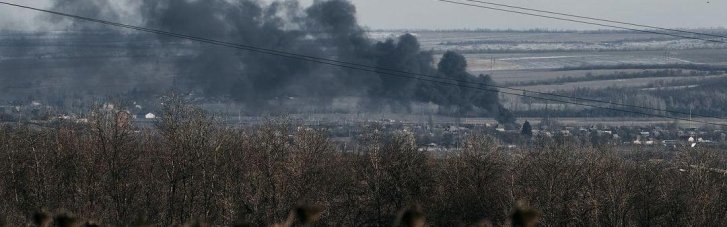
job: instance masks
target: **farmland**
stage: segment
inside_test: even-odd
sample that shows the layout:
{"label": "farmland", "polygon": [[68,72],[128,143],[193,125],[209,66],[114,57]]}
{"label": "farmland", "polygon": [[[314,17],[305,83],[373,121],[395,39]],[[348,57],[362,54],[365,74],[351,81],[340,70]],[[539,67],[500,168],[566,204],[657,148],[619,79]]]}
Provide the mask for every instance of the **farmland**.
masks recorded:
{"label": "farmland", "polygon": [[[475,75],[488,75],[500,86],[543,92],[550,92],[616,102],[641,104],[646,106],[685,111],[692,109],[697,113],[723,115],[727,110],[722,108],[723,98],[727,91],[720,84],[727,83],[724,69],[727,65],[727,45],[631,32],[615,31],[483,31],[371,31],[366,35],[373,40],[380,41],[410,32],[417,38],[423,51],[433,52],[433,63],[439,62],[446,51],[456,51],[466,57],[469,72]],[[4,33],[0,38],[0,70],[5,76],[0,78],[1,93],[5,102],[19,100],[26,103],[35,99],[43,103],[53,103],[78,113],[88,109],[80,103],[97,102],[111,96],[135,94],[134,101],[148,106],[159,105],[144,99],[158,95],[153,93],[173,88],[180,82],[178,64],[195,57],[189,44],[166,41],[165,46],[151,48],[156,41],[152,36],[129,34],[121,36],[110,36],[105,33],[92,34],[65,32],[42,33]],[[609,112],[595,112],[588,107],[535,100],[527,100],[511,95],[500,95],[503,105],[520,117],[541,116],[546,109],[552,117],[572,117],[587,116],[618,117]],[[357,113],[360,109],[345,109],[360,102],[358,98],[336,97],[333,108],[321,110],[300,103],[288,108],[299,111],[349,113]],[[677,89],[682,93],[676,98],[695,103],[691,107],[681,103],[671,103]],[[204,106],[228,101],[203,100]],[[722,35],[722,29],[703,31]],[[60,97],[72,97],[78,101],[70,102]],[[231,111],[237,115],[244,107]],[[36,97],[40,94],[50,94],[51,97]],[[73,45],[64,44],[70,40]]]}
{"label": "farmland", "polygon": [[[722,84],[725,80],[724,68],[727,64],[727,45],[723,44],[677,38],[654,34],[617,31],[496,31],[482,30],[478,31],[413,31],[422,42],[422,47],[440,55],[446,51],[459,51],[468,58],[468,70],[477,75],[488,75],[499,85],[532,91],[556,93],[619,103],[636,103],[654,108],[688,111],[692,109],[699,113],[721,115],[724,111],[720,105],[700,106],[704,102],[721,103],[726,90],[714,84]],[[608,111],[596,111],[588,107],[531,99],[527,100],[514,95],[500,95],[506,107],[524,116],[534,116],[545,111],[554,117],[601,116],[613,114]],[[694,103],[692,107],[668,101],[674,99],[676,94],[680,100],[689,100]],[[397,32],[376,32],[374,37],[387,37]],[[708,30],[713,34],[723,34],[725,30]]]}

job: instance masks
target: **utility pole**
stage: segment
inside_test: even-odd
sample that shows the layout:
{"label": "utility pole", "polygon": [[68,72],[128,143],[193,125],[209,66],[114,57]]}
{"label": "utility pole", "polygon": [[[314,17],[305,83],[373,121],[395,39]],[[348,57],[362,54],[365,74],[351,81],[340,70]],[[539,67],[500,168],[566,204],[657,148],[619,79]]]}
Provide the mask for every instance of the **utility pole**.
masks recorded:
{"label": "utility pole", "polygon": [[491,71],[494,71],[494,67],[495,63],[496,59],[495,61],[495,57],[491,57]]}
{"label": "utility pole", "polygon": [[693,128],[693,124],[694,122],[692,120],[692,106],[690,105],[689,119],[690,121],[690,129]]}
{"label": "utility pole", "polygon": [[668,50],[665,50],[664,53],[665,64],[668,64],[669,62],[669,54]]}

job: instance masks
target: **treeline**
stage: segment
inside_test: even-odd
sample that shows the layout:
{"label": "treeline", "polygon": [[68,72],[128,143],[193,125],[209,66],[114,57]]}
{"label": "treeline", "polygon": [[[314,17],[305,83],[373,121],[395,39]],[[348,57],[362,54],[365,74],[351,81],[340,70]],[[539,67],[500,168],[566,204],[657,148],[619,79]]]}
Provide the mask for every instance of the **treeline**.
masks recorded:
{"label": "treeline", "polygon": [[[687,83],[667,83],[662,86],[655,86],[661,88],[649,91],[637,90],[630,90],[608,89],[598,92],[601,97],[612,97],[631,102],[638,103],[649,106],[661,106],[665,109],[685,113],[692,113],[696,115],[701,115],[721,117],[725,117],[727,112],[727,78],[714,78],[695,82]],[[641,98],[641,101],[633,100]]]}
{"label": "treeline", "polygon": [[[479,40],[446,41],[440,42],[439,45],[472,45],[495,44],[557,44],[569,44],[592,45],[598,45],[600,44],[595,44],[592,42],[572,40],[547,40],[543,41],[529,40],[514,40],[492,39],[481,39]],[[674,40],[673,38],[667,37],[647,37],[649,38],[625,39],[626,38],[610,40],[607,43],[599,45],[614,45],[628,43],[644,42],[665,41]],[[653,48],[629,48],[629,50],[644,50],[651,49]],[[572,50],[570,49],[566,49],[558,48],[558,50]],[[616,51],[614,50],[605,50],[608,51]]]}
{"label": "treeline", "polygon": [[[556,91],[552,93],[567,96],[576,95],[581,98],[590,99],[641,107],[651,108],[652,110],[640,108],[606,104],[602,103],[594,103],[600,106],[622,109],[630,112],[591,108],[574,110],[569,108],[579,107],[574,105],[567,107],[545,109],[537,108],[526,110],[514,111],[518,116],[527,117],[552,116],[557,117],[645,117],[641,113],[665,115],[683,118],[688,118],[690,111],[695,117],[700,115],[704,116],[727,117],[727,77],[715,77],[699,80],[688,78],[670,81],[658,81],[642,87],[619,87],[591,88],[583,87],[570,90]],[[524,104],[531,105],[544,102],[535,98],[521,98]],[[684,114],[671,114],[664,111],[657,111],[658,109],[675,112],[686,113]],[[529,94],[533,96],[543,96],[536,94]],[[559,102],[549,102],[554,105]]]}
{"label": "treeline", "polygon": [[166,101],[161,117],[153,129],[138,129],[130,125],[125,111],[97,110],[88,124],[61,124],[55,127],[7,126],[0,130],[0,212],[11,226],[30,224],[32,213],[39,210],[55,211],[64,208],[80,217],[109,225],[139,224],[172,225],[198,220],[214,225],[245,223],[256,226],[273,224],[288,219],[291,209],[302,204],[314,204],[322,209],[318,226],[390,225],[402,209],[419,205],[417,216],[426,217],[426,223],[436,226],[457,226],[488,222],[497,225],[509,225],[512,211],[520,200],[541,211],[540,223],[545,226],[727,226],[727,178],[724,173],[726,160],[724,152],[713,150],[685,150],[674,152],[620,152],[606,146],[594,146],[571,138],[535,139],[528,149],[506,149],[486,135],[474,135],[461,144],[461,149],[440,153],[427,153],[419,150],[412,135],[403,131],[388,134],[373,126],[356,136],[355,143],[344,148],[327,137],[325,132],[279,121],[245,128],[227,128],[197,108],[180,101]]}
{"label": "treeline", "polygon": [[[601,53],[617,52],[640,51],[664,51],[664,46],[645,46],[641,47],[637,46],[629,47],[628,46],[620,47],[614,45],[628,44],[628,41],[622,41],[616,40],[609,44],[591,44],[591,48],[581,44],[570,42],[560,42],[556,43],[538,42],[541,44],[549,44],[560,45],[558,44],[575,45],[572,47],[561,47],[541,48],[537,49],[533,48],[524,48],[518,49],[511,46],[501,45],[503,48],[485,48],[481,47],[465,48],[434,48],[431,53],[442,54],[450,50],[455,50],[461,54],[491,54],[514,53],[551,53],[555,52],[564,53],[592,53],[596,52]],[[643,69],[666,68],[679,65],[687,67],[684,69],[709,68],[716,70],[724,70],[724,67],[703,67],[699,64],[626,64],[604,65],[587,65],[567,66],[560,69],[565,70],[577,70],[600,69]],[[724,49],[726,46],[722,44],[703,44],[703,45],[689,48],[689,50],[703,50]],[[683,48],[674,47],[668,50],[683,50]],[[456,44],[449,44],[440,42],[439,45],[447,45],[456,46]],[[508,45],[515,45],[515,43],[504,43]],[[486,45],[486,43],[482,43],[481,45]],[[519,43],[522,44],[530,44],[528,43]],[[468,44],[471,45],[479,45],[477,44]]]}
{"label": "treeline", "polygon": [[710,71],[718,71],[723,72],[727,71],[727,67],[718,65],[698,64],[619,64],[617,65],[585,65],[574,67],[564,67],[558,70],[592,70],[615,69],[642,69],[646,70],[653,69],[682,69],[687,70]]}
{"label": "treeline", "polygon": [[590,72],[583,76],[563,76],[553,79],[545,80],[523,81],[507,84],[510,86],[521,86],[544,85],[550,85],[568,83],[579,82],[623,79],[646,78],[674,77],[678,76],[682,76],[686,78],[691,77],[715,75],[719,75],[724,72],[712,71],[687,71],[679,69],[666,69],[664,70],[653,70],[637,72],[617,72],[609,74],[599,75],[594,75]]}

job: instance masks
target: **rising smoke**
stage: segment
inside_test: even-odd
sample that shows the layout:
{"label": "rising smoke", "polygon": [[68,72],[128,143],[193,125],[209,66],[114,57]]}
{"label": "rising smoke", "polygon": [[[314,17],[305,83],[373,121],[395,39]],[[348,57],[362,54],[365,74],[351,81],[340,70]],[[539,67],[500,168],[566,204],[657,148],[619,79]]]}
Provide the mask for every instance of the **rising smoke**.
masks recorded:
{"label": "rising smoke", "polygon": [[[432,75],[443,78],[453,78],[468,86],[478,83],[494,84],[489,76],[475,76],[467,72],[467,61],[462,55],[452,52],[445,53],[437,65],[432,54],[422,50],[416,36],[409,34],[383,41],[374,41],[368,38],[365,30],[357,23],[355,6],[347,0],[316,0],[310,7],[303,7],[295,0],[279,1],[268,3],[252,0],[145,0],[127,4],[122,7],[107,0],[56,0],[55,10],[92,17],[119,21],[132,12],[144,26],[179,33],[308,55],[317,56],[402,71]],[[174,75],[174,86],[196,91],[208,97],[226,97],[260,109],[269,104],[269,100],[291,97],[330,101],[338,97],[363,97],[366,101],[359,104],[371,108],[379,108],[384,105],[400,107],[405,111],[410,108],[412,102],[437,104],[444,113],[465,113],[494,116],[501,122],[514,122],[514,117],[498,102],[498,93],[438,84],[425,81],[322,65],[315,63],[177,40],[165,37],[155,37],[159,45],[179,47],[183,46],[186,51],[171,62]],[[69,26],[86,30],[109,29],[86,23],[54,19],[56,23],[70,23]],[[130,41],[126,53],[132,56],[138,47]],[[114,34],[120,31],[106,30]]]}

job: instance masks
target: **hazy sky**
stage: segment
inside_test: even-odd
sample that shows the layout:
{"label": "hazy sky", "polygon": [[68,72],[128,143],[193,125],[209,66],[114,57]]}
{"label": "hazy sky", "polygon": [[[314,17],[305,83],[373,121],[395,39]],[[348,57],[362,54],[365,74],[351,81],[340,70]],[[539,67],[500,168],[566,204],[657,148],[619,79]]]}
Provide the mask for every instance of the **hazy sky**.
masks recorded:
{"label": "hazy sky", "polygon": [[[519,29],[536,28],[567,29],[599,29],[599,27],[494,11],[451,4],[434,0],[351,0],[357,7],[361,24],[373,29],[419,29],[486,28],[504,29],[509,28]],[[490,0],[494,2],[561,12],[665,27],[688,28],[727,27],[727,0],[564,0]],[[21,9],[17,9],[0,6],[0,28],[13,29],[38,25],[33,19],[35,14]],[[10,2],[40,7],[48,7],[48,0],[3,0]],[[303,0],[303,2],[310,2],[313,0]]]}
{"label": "hazy sky", "polygon": [[[477,8],[451,4],[434,0],[353,0],[358,7],[362,22],[373,28],[434,28],[438,29],[455,28],[537,28],[598,29],[598,27],[535,17],[488,10]],[[727,27],[727,0],[712,0],[708,3],[704,0],[484,0],[499,3],[566,13],[645,24],[670,27]]]}

